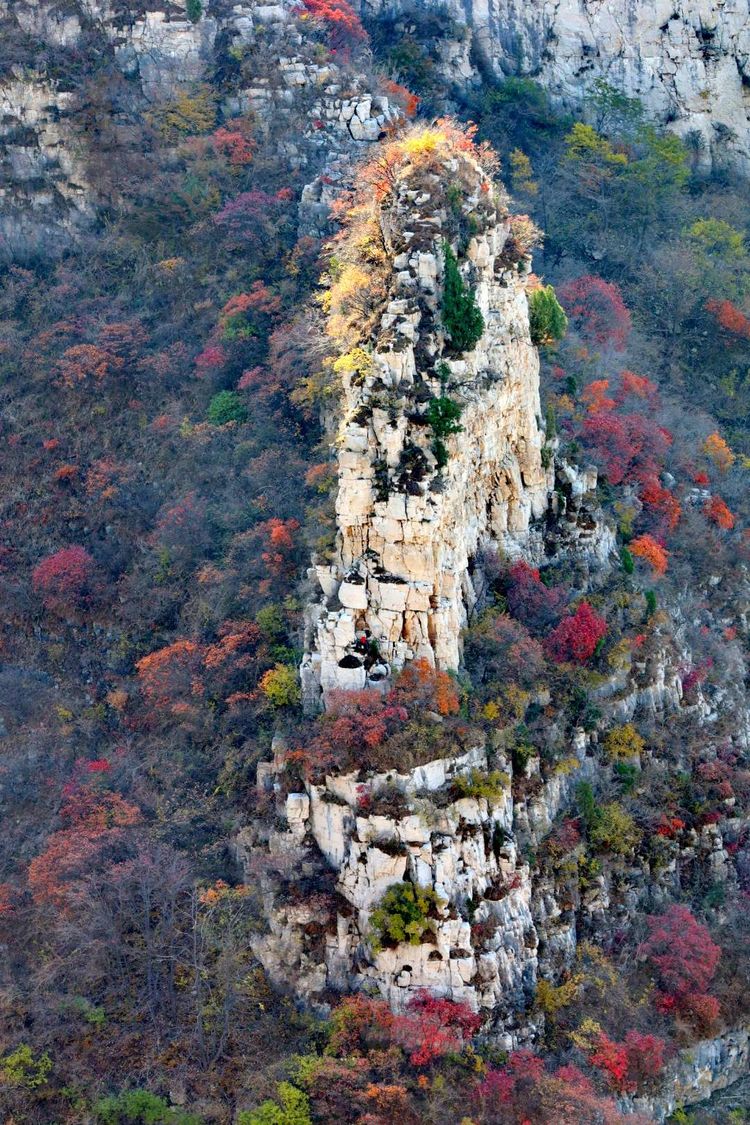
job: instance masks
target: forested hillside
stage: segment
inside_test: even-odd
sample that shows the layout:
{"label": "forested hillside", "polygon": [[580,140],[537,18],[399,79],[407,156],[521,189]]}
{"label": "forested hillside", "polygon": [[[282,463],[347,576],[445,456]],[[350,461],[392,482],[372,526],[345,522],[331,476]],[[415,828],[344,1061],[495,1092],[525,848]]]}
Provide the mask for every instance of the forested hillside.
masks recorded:
{"label": "forested hillside", "polygon": [[[345,0],[249,8],[250,31],[222,6],[189,1],[178,25],[202,41],[201,72],[175,75],[138,84],[93,8],[54,5],[59,37],[52,47],[30,17],[8,26],[0,54],[2,88],[44,91],[0,138],[6,182],[0,280],[0,790],[4,807],[0,876],[0,1105],[6,1122],[254,1125],[574,1122],[745,1121],[742,1094],[699,1104],[747,1072],[750,837],[747,674],[750,541],[750,240],[747,180],[729,164],[708,171],[698,149],[650,120],[641,103],[598,81],[577,117],[562,112],[531,79],[500,79],[476,56],[472,80],[454,83],[443,63],[457,27],[445,12],[359,17]],[[121,30],[133,15],[115,4],[105,17]]]}

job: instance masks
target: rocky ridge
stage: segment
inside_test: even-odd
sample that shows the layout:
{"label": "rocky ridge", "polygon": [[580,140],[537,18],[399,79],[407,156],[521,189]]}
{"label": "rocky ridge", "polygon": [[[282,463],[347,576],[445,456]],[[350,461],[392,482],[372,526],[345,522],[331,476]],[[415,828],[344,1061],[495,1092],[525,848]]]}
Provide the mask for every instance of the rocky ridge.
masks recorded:
{"label": "rocky ridge", "polygon": [[[302,783],[288,770],[285,740],[278,736],[273,760],[258,767],[260,803],[276,812],[240,832],[234,843],[247,880],[258,879],[266,924],[253,946],[271,979],[323,1012],[342,994],[361,991],[384,998],[398,1012],[423,991],[464,1003],[484,1017],[484,1030],[505,1050],[538,1041],[545,1018],[536,1001],[539,982],[560,983],[574,973],[582,941],[605,944],[637,914],[668,907],[698,870],[707,883],[734,893],[736,876],[722,828],[711,822],[677,840],[661,836],[650,850],[614,852],[593,863],[554,851],[554,834],[566,817],[574,816],[581,782],[612,792],[614,768],[598,744],[602,732],[627,721],[653,728],[691,713],[710,732],[718,704],[697,690],[684,700],[681,670],[693,663],[682,637],[681,613],[656,625],[648,649],[633,653],[590,691],[598,720],[569,732],[552,758],[515,759],[512,728],[446,743],[442,754],[406,768],[335,771]],[[502,194],[483,187],[489,179],[474,158],[453,150],[437,175],[435,159],[404,161],[378,204],[380,295],[374,310],[361,301],[360,331],[346,339],[350,349],[332,366],[340,382],[336,408],[326,410],[338,469],[337,534],[333,560],[317,560],[310,573],[321,591],[308,608],[308,652],[301,671],[311,711],[320,705],[318,691],[385,690],[395,670],[414,658],[455,670],[461,661],[461,631],[484,595],[484,571],[496,553],[540,562],[564,558],[587,574],[585,589],[606,581],[615,539],[592,504],[597,474],[565,463],[539,420],[537,356],[529,335],[527,296],[535,283],[527,254],[519,252]],[[737,1027],[672,1059],[659,1092],[621,1105],[663,1121],[676,1106],[697,1103],[742,1075],[747,1065],[747,1031]],[[474,292],[485,328],[469,352],[454,351],[441,318],[447,242],[454,248],[465,287]],[[421,887],[433,898],[427,931],[416,941],[377,942],[372,921],[388,890],[403,885]],[[441,465],[426,416],[438,396],[461,404],[461,429],[447,437],[447,461]],[[646,748],[634,769],[661,767]],[[546,690],[533,703],[556,712]],[[452,208],[440,184],[451,185]],[[550,719],[550,745],[559,737]]]}
{"label": "rocky ridge", "polygon": [[[461,659],[461,631],[483,594],[483,568],[498,551],[541,561],[552,555],[583,561],[592,582],[609,567],[613,533],[590,506],[596,475],[555,460],[555,442],[546,442],[539,417],[538,358],[529,333],[527,290],[533,283],[527,253],[519,253],[503,201],[474,157],[446,143],[427,153],[410,152],[408,139],[401,143],[401,164],[359,243],[382,233],[381,289],[366,330],[348,336],[353,348],[332,366],[341,383],[336,416],[341,420],[334,447],[339,471],[336,561],[312,567],[323,597],[308,606],[308,640],[314,645],[303,661],[302,677],[312,711],[331,691],[384,690],[393,672],[414,658],[454,670]],[[596,936],[647,898],[655,902],[680,883],[677,856],[668,856],[658,871],[628,869],[622,858],[590,877],[526,861],[571,807],[578,784],[611,770],[596,755],[597,729],[575,729],[556,765],[542,764],[538,755],[515,765],[504,732],[488,739],[479,731],[469,746],[448,742],[441,756],[406,769],[331,773],[296,790],[285,770],[285,741],[279,738],[273,762],[259,766],[258,790],[277,809],[275,827],[251,826],[236,841],[248,874],[261,854],[268,869],[330,890],[307,897],[263,876],[267,933],[258,938],[257,952],[272,978],[320,1004],[328,993],[373,988],[398,1009],[422,989],[469,1003],[515,1044],[535,1033],[528,1013],[539,975],[554,979],[572,967],[580,928]],[[687,659],[670,631],[645,655],[612,672],[593,693],[606,725],[639,717],[657,721],[683,707],[679,665]],[[372,942],[371,915],[389,887],[405,881],[431,890],[438,903],[428,940],[378,949]],[[452,350],[440,317],[445,245],[454,239],[465,281],[483,314],[484,329],[469,353]],[[462,429],[448,438],[447,462],[440,464],[426,418],[437,396],[461,403]],[[711,827],[694,845],[694,855],[725,879],[726,853],[719,833]],[[441,184],[453,186],[451,216]],[[462,246],[455,227],[473,230]],[[490,792],[477,782],[493,776]]]}

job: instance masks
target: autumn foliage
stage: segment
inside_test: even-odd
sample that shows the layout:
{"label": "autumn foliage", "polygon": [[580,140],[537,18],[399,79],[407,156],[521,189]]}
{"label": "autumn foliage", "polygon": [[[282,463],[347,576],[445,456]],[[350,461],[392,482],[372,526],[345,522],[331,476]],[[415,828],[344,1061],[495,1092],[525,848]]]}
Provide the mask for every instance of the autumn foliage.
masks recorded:
{"label": "autumn foliage", "polygon": [[660,543],[650,534],[644,534],[632,539],[628,546],[631,554],[642,559],[650,565],[654,574],[661,575],[666,573],[668,566],[668,553],[664,546]]}
{"label": "autumn foliage", "polygon": [[598,1094],[591,1079],[572,1063],[547,1069],[543,1059],[527,1048],[510,1053],[506,1063],[498,1069],[490,1069],[478,1088],[476,1095],[476,1105],[482,1125],[506,1125],[511,1122],[518,1125],[558,1125],[562,1122],[575,1122],[579,1125],[624,1125],[635,1120],[630,1116],[626,1117],[618,1111],[613,1101]]}
{"label": "autumn foliage", "polygon": [[324,771],[349,759],[364,759],[368,751],[382,745],[389,735],[408,719],[408,711],[403,705],[387,700],[372,692],[342,692],[330,692],[327,702],[327,710],[320,720],[316,732],[303,751],[288,754],[288,760],[299,760],[305,770],[313,774]]}
{"label": "autumn foliage", "polygon": [[65,826],[49,836],[43,851],[30,862],[28,870],[28,884],[36,903],[62,910],[71,905],[77,894],[83,892],[86,880],[107,857],[110,861],[117,857],[118,848],[126,841],[128,831],[139,822],[141,814],[138,808],[113,792],[97,793],[93,790],[82,789],[71,793],[61,811],[60,816]]}
{"label": "autumn foliage", "polygon": [[195,642],[181,639],[138,660],[136,667],[142,690],[147,699],[156,706],[174,705],[176,698],[203,694],[199,675],[202,659],[201,649]]}
{"label": "autumn foliage", "polygon": [[586,405],[588,412],[592,414],[598,413],[603,410],[611,410],[615,407],[616,403],[615,399],[607,396],[610,388],[610,379],[599,379],[592,382],[585,387],[583,391],[583,399]]}
{"label": "autumn foliage", "polygon": [[541,579],[540,571],[523,561],[518,561],[511,566],[507,575],[507,602],[510,613],[533,632],[542,632],[558,619],[566,606],[570,595],[562,586],[548,586]]}
{"label": "autumn foliage", "polygon": [[704,507],[704,512],[707,518],[718,527],[723,530],[733,530],[735,523],[735,517],[724,501],[719,496],[712,496]]}
{"label": "autumn foliage", "polygon": [[658,475],[664,458],[673,440],[671,434],[652,420],[639,413],[620,414],[601,408],[588,415],[583,422],[582,437],[584,443],[603,469],[610,484],[618,485],[627,480],[651,480]]}
{"label": "autumn foliage", "polygon": [[707,437],[703,444],[703,452],[720,472],[727,472],[732,466],[736,458],[734,453],[726,442],[717,431]]}
{"label": "autumn foliage", "polygon": [[621,401],[628,397],[641,398],[651,405],[655,404],[658,393],[656,384],[651,380],[630,370],[625,369],[620,374],[620,388],[619,397]]}
{"label": "autumn foliage", "polygon": [[544,647],[551,659],[558,663],[569,662],[584,664],[593,656],[598,644],[606,636],[607,626],[605,619],[594,610],[586,601],[580,603],[574,612],[563,619],[545,640]]}
{"label": "autumn foliage", "polygon": [[647,509],[655,518],[656,524],[666,532],[673,531],[679,523],[682,513],[682,508],[674,493],[662,485],[656,477],[645,479],[640,491],[640,499]]}
{"label": "autumn foliage", "polygon": [[483,1017],[471,1011],[468,1005],[432,996],[427,991],[418,994],[410,1001],[404,1014],[395,1017],[392,1027],[393,1040],[409,1052],[409,1058],[412,1065],[423,1067],[451,1052],[457,1052],[479,1031]]}
{"label": "autumn foliage", "polygon": [[347,0],[303,0],[305,9],[309,15],[321,21],[325,27],[330,45],[336,50],[347,50],[367,40],[367,35],[356,13]]}
{"label": "autumn foliage", "polygon": [[713,942],[707,927],[698,921],[687,906],[674,904],[664,914],[648,917],[649,935],[639,948],[639,955],[648,961],[656,975],[663,994],[657,998],[657,1004],[663,1012],[678,1011],[705,1027],[711,1024],[718,1015],[718,1002],[706,993],[716,973],[721,956],[720,947]]}
{"label": "autumn foliage", "polygon": [[393,696],[394,702],[408,710],[422,708],[433,709],[442,716],[456,714],[459,709],[459,698],[454,679],[446,672],[435,668],[423,657],[409,663],[404,669],[399,677],[394,689]]}
{"label": "autumn foliage", "polygon": [[386,1002],[357,995],[343,999],[332,1014],[332,1030],[329,1049],[343,1055],[362,1055],[374,1048],[382,1048],[389,1044],[396,1044],[406,1052],[412,1065],[423,1067],[452,1052],[458,1052],[479,1030],[483,1019],[465,1004],[437,997],[424,990],[413,996],[403,1013],[395,1014]]}
{"label": "autumn foliage", "polygon": [[255,146],[244,118],[236,121],[231,121],[213,132],[211,140],[215,151],[225,157],[231,167],[240,168],[252,162]]}
{"label": "autumn foliage", "polygon": [[[391,198],[413,201],[423,189],[461,256],[475,231],[511,225],[498,270],[523,259],[539,235],[530,216],[507,214],[493,155],[462,122],[391,128],[353,171],[327,103],[383,93],[413,116],[420,98],[375,71],[384,28],[397,28],[388,67],[422,94],[425,115],[442,100],[439,59],[419,39],[445,20],[367,11],[374,51],[349,0],[305,0],[290,24],[270,18],[254,37],[219,34],[199,82],[145,106],[106,50],[88,68],[87,51],[102,36],[86,27],[78,47],[46,51],[57,82],[69,55],[76,67],[64,120],[87,192],[98,192],[95,161],[114,165],[117,184],[104,216],[48,260],[35,252],[0,271],[4,543],[0,548],[2,793],[8,798],[0,905],[4,955],[4,1054],[23,1040],[55,1061],[45,1089],[10,1088],[0,1059],[3,1104],[13,1121],[99,1120],[98,1097],[124,1106],[135,1084],[163,1117],[261,1121],[281,1075],[294,1096],[264,1117],[384,1125],[470,1120],[478,1125],[611,1125],[622,1120],[613,1100],[657,1081],[669,1048],[648,1028],[681,1043],[715,1024],[717,945],[691,913],[652,920],[638,959],[632,951],[644,924],[631,902],[658,865],[714,822],[740,887],[746,886],[746,769],[739,743],[714,762],[714,744],[730,739],[724,717],[701,740],[690,704],[712,653],[717,663],[704,695],[721,709],[722,647],[739,663],[743,634],[731,600],[742,571],[713,564],[735,549],[734,512],[710,492],[718,470],[739,469],[719,490],[743,519],[745,389],[736,352],[749,337],[746,313],[675,277],[665,298],[671,254],[682,253],[684,211],[711,205],[713,189],[703,177],[675,212],[669,243],[660,245],[646,206],[637,224],[641,250],[631,254],[616,205],[594,237],[570,203],[588,173],[555,161],[564,142],[550,109],[523,138],[528,101],[506,138],[526,151],[528,208],[542,204],[549,219],[545,274],[554,283],[601,244],[607,277],[626,284],[639,329],[637,350],[617,363],[632,328],[619,286],[589,274],[558,289],[574,330],[560,346],[555,384],[570,404],[550,412],[542,461],[560,488],[527,543],[543,570],[497,552],[494,572],[478,556],[463,668],[453,676],[419,658],[378,681],[374,667],[390,658],[357,617],[354,659],[370,676],[370,691],[328,694],[322,715],[302,715],[299,670],[309,561],[335,562],[333,397],[320,424],[311,385],[339,364],[364,378],[384,412],[427,385],[382,386],[374,341],[395,286]],[[578,956],[557,988],[562,1007],[548,1012],[526,972],[523,1025],[538,1028],[538,1051],[501,1049],[498,1026],[472,1046],[481,1019],[466,1005],[422,992],[394,1010],[365,994],[337,1001],[316,967],[338,924],[365,983],[364,916],[350,918],[333,870],[286,824],[287,796],[329,771],[357,772],[352,808],[313,800],[312,813],[370,824],[367,838],[386,866],[409,861],[406,879],[425,875],[419,844],[398,845],[382,826],[398,819],[398,839],[431,833],[435,880],[452,900],[429,914],[428,942],[440,916],[452,919],[428,959],[441,983],[464,951],[483,975],[490,949],[505,959],[502,920],[529,878],[575,916]],[[658,715],[640,716],[649,752],[631,730],[612,743],[610,670],[646,689],[657,645],[668,653],[672,581],[661,582],[663,614],[644,612],[639,573],[592,561],[617,522],[621,545],[654,568],[671,568],[692,602],[682,624],[697,665],[684,673],[685,705],[665,735]],[[255,955],[269,905],[279,914],[332,1016],[296,1015],[290,997],[276,994]],[[707,852],[667,869],[718,926],[733,925],[731,893],[720,908]],[[705,373],[704,410],[722,400],[721,427],[700,449],[703,420],[681,427],[678,402]],[[530,851],[508,834],[548,789],[560,798],[547,833]],[[488,887],[460,871],[452,888],[442,833],[460,815],[457,842],[488,868]],[[604,157],[604,170],[627,168],[622,197],[643,195],[636,137]],[[620,982],[604,1000],[584,951],[586,939],[605,941]],[[502,99],[527,83],[475,91],[483,126],[504,135]],[[438,793],[402,786],[399,776],[443,758],[446,781]],[[600,467],[597,496],[569,489],[561,461]],[[98,144],[109,127],[132,141],[145,176]],[[292,72],[321,77],[321,87],[284,85],[273,61],[280,42]],[[620,367],[646,356],[668,377],[662,403],[651,379]],[[731,355],[737,378],[705,364],[705,338]],[[604,1024],[584,1051],[571,1035],[590,1012]],[[506,955],[527,966],[536,937],[527,927]],[[216,5],[190,0],[197,33],[208,35]],[[610,918],[588,909],[599,881],[610,890]],[[472,939],[440,965],[448,928]],[[726,963],[717,990],[726,1020],[734,1019]],[[591,733],[584,773],[572,750],[581,726]],[[415,228],[415,254],[441,235],[428,222]],[[462,396],[465,372],[428,367]],[[238,879],[239,848],[251,876],[242,892],[222,881]],[[541,976],[563,968],[553,948],[546,968],[541,927]],[[586,210],[611,203],[586,183]],[[452,762],[472,749],[472,770],[454,775]],[[380,621],[391,643],[411,625]],[[101,91],[112,95],[114,113],[95,115]],[[590,806],[575,797],[582,777],[590,777]],[[491,1018],[512,1016],[513,988]],[[421,482],[430,511],[445,500]],[[565,230],[577,226],[586,255]],[[490,757],[474,769],[484,738]],[[467,285],[482,274],[466,261]]]}
{"label": "autumn foliage", "polygon": [[93,344],[79,344],[66,349],[59,361],[57,367],[59,377],[63,385],[69,388],[89,382],[96,384],[101,383],[106,377],[124,366],[124,358]]}
{"label": "autumn foliage", "polygon": [[589,1061],[605,1074],[609,1085],[617,1091],[633,1093],[644,1084],[659,1078],[664,1066],[665,1042],[660,1038],[651,1034],[645,1034],[631,1029],[626,1034],[624,1042],[615,1042],[603,1032],[599,1032],[598,1039]]}
{"label": "autumn foliage", "polygon": [[618,352],[624,350],[631,328],[631,318],[618,286],[593,275],[584,275],[561,286],[558,293],[570,321],[586,341],[601,347],[611,347]]}
{"label": "autumn foliage", "polygon": [[712,299],[706,302],[706,309],[713,316],[720,328],[730,335],[746,340],[750,340],[750,319],[729,300],[720,300]]}
{"label": "autumn foliage", "polygon": [[57,611],[79,607],[83,604],[91,592],[96,566],[93,557],[81,546],[73,546],[60,550],[37,564],[32,575],[32,584],[35,591],[42,595],[45,607]]}

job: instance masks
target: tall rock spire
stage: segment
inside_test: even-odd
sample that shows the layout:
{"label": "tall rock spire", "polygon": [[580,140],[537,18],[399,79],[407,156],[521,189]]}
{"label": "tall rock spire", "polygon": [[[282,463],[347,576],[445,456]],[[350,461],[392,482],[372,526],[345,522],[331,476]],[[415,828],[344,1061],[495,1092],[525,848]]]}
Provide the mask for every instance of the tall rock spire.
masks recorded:
{"label": "tall rock spire", "polygon": [[[337,534],[333,560],[315,567],[323,595],[311,614],[303,677],[309,696],[335,689],[359,689],[382,680],[407,661],[418,656],[449,670],[460,664],[462,630],[475,601],[475,561],[482,552],[500,547],[517,551],[548,502],[549,480],[542,462],[537,351],[530,339],[527,299],[529,251],[508,213],[504,194],[482,165],[482,152],[447,124],[391,144],[375,170],[380,182],[367,188],[372,204],[354,208],[351,229],[345,234],[329,304],[331,335],[347,349],[332,366],[341,382],[336,447],[338,467]],[[462,304],[451,310],[446,302],[446,270],[459,268]]]}

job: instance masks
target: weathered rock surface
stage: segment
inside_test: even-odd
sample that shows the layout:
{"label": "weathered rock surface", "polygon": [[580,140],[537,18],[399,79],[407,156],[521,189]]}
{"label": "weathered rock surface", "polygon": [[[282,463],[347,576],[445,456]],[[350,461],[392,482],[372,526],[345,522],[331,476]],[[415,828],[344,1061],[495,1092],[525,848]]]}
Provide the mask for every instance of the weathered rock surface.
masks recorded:
{"label": "weathered rock surface", "polygon": [[[336,507],[338,534],[334,564],[316,569],[326,604],[310,631],[312,646],[302,673],[308,683],[318,681],[323,690],[362,688],[416,657],[450,670],[460,664],[460,634],[478,598],[471,572],[479,550],[502,548],[515,555],[532,548],[531,526],[547,509],[554,474],[543,466],[537,353],[529,334],[526,261],[510,261],[503,255],[510,238],[510,221],[485,202],[493,190],[482,170],[468,157],[462,157],[425,191],[420,190],[419,175],[406,175],[384,208],[380,219],[392,265],[387,297],[373,340],[365,341],[371,361],[365,375],[344,373],[340,428],[336,439],[339,483]],[[444,184],[468,176],[464,206],[478,229],[468,244],[462,268],[467,286],[473,287],[486,327],[472,350],[461,354],[451,349],[440,323],[444,264],[443,241],[450,236]],[[459,432],[447,439],[447,465],[439,466],[427,413],[431,400],[448,396],[462,408]],[[363,636],[379,657],[369,664],[362,652]]]}
{"label": "weathered rock surface", "polygon": [[[439,759],[400,775],[397,771],[369,776],[363,783],[356,774],[330,777],[302,793],[288,794],[284,804],[288,838],[319,851],[334,871],[338,905],[317,964],[310,962],[305,972],[300,936],[289,933],[313,918],[290,916],[286,908],[274,913],[273,941],[259,940],[257,950],[273,977],[294,975],[296,987],[309,995],[327,987],[343,991],[372,986],[398,1010],[420,989],[469,1003],[472,1008],[506,1015],[525,1006],[524,996],[532,990],[536,971],[536,938],[531,915],[531,888],[528,865],[519,858],[513,838],[513,804],[509,788],[495,800],[451,795],[452,778],[487,769],[487,749],[480,745],[454,758]],[[430,938],[416,945],[406,943],[371,951],[371,913],[389,887],[405,880],[434,890],[443,903],[433,920]],[[467,903],[479,903],[472,923],[484,923],[485,938],[479,940],[467,917]],[[398,814],[378,807],[396,792],[405,806]],[[290,842],[277,836],[270,847],[283,850]],[[279,961],[279,948],[295,957]],[[274,942],[277,934],[285,935],[280,946]]]}
{"label": "weathered rock surface", "polygon": [[[579,937],[606,937],[635,912],[655,908],[679,895],[681,851],[676,841],[664,841],[664,857],[653,870],[638,866],[631,857],[611,858],[597,877],[580,882],[575,863],[558,869],[537,861],[531,870],[525,856],[544,854],[544,842],[561,817],[573,815],[578,785],[612,770],[596,756],[596,735],[579,729],[572,734],[565,758],[542,775],[539,757],[517,771],[503,748],[482,743],[405,771],[336,773],[294,792],[285,793],[282,773],[260,766],[258,786],[270,793],[277,777],[276,819],[270,831],[258,824],[239,834],[235,847],[249,879],[258,869],[282,872],[282,889],[267,874],[262,876],[267,931],[256,937],[253,948],[278,986],[290,987],[308,1003],[323,1007],[332,992],[373,991],[399,1010],[420,990],[463,1001],[482,1014],[508,1047],[533,1039],[537,1020],[531,1008],[539,976],[556,981],[574,966]],[[389,887],[404,880],[433,890],[445,904],[432,917],[430,932],[416,945],[405,943],[372,950],[371,918]],[[634,699],[634,714],[643,721],[657,709],[662,719],[680,702],[679,680],[666,652],[647,663],[654,685],[676,682],[676,693],[644,692],[645,671],[636,667],[623,679],[623,693]],[[712,824],[695,840],[688,862],[698,862],[713,881],[727,880],[726,853],[720,831]],[[492,799],[464,794],[491,770],[505,776],[501,791]],[[613,720],[617,700],[602,698],[605,721]],[[305,884],[317,889],[306,893],[294,889]]]}
{"label": "weathered rock surface", "polygon": [[659,1094],[646,1098],[638,1098],[623,1107],[629,1109],[631,1103],[636,1110],[651,1114],[656,1122],[664,1122],[677,1108],[693,1106],[705,1101],[710,1097],[746,1077],[750,1068],[750,1028],[746,1025],[728,1031],[714,1038],[701,1041],[688,1050],[682,1051],[669,1067],[666,1079],[661,1085]]}
{"label": "weathered rock surface", "polygon": [[[750,17],[746,0],[646,0],[603,2],[596,0],[483,0],[479,3],[468,0],[430,0],[423,6],[446,10],[456,23],[469,27],[475,45],[497,74],[530,76],[545,86],[557,101],[568,107],[578,106],[596,79],[603,79],[622,93],[641,100],[649,117],[666,124],[683,137],[692,132],[701,138],[705,160],[721,164],[732,158],[750,173]],[[443,68],[448,78],[465,84],[466,39],[459,35],[452,53],[443,42]],[[363,0],[364,11],[410,12],[415,7],[411,0]]]}
{"label": "weathered rock surface", "polygon": [[[132,124],[163,102],[192,89],[228,47],[250,59],[248,85],[240,85],[219,108],[223,118],[253,112],[257,128],[275,131],[293,166],[304,166],[315,152],[345,153],[374,141],[401,117],[401,110],[373,87],[370,80],[333,61],[317,62],[313,42],[304,43],[295,22],[298,6],[291,0],[270,4],[255,0],[232,3],[216,0],[204,3],[202,16],[194,23],[187,16],[184,0],[126,6],[105,0],[39,0],[0,0],[0,32],[11,62],[0,70],[0,233],[4,254],[54,253],[94,219],[102,199],[101,186],[92,172],[88,138],[82,123],[97,73],[105,63],[111,67],[104,86],[113,99],[95,110],[112,118],[107,124],[121,135],[111,143],[127,151]],[[116,77],[124,79],[121,90],[114,91]]]}

